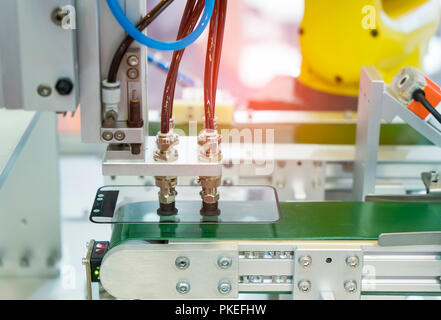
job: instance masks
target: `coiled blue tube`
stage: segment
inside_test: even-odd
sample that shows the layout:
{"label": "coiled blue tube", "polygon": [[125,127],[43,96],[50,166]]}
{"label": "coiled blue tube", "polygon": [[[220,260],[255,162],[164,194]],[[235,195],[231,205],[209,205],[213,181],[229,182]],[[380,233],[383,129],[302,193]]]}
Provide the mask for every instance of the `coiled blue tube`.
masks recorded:
{"label": "coiled blue tube", "polygon": [[215,0],[206,0],[205,7],[202,17],[198,25],[194,31],[186,37],[180,40],[173,42],[165,42],[156,40],[146,36],[133,25],[127,18],[117,0],[107,0],[108,5],[115,18],[124,30],[136,41],[150,48],[165,51],[175,51],[183,49],[195,42],[201,35],[209,23],[214,9]]}

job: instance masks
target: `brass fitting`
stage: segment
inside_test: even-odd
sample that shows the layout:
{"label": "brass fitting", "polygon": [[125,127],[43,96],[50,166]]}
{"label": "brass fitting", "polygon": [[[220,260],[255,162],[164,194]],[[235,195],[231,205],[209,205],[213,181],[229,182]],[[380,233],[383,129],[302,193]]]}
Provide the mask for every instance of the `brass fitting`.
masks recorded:
{"label": "brass fitting", "polygon": [[177,214],[177,209],[175,208],[176,194],[177,177],[163,176],[155,177],[156,186],[160,188],[158,195],[160,207],[157,212],[159,216],[168,216]]}
{"label": "brass fitting", "polygon": [[170,121],[170,129],[168,133],[164,133],[158,132],[156,142],[157,146],[157,150],[155,152],[154,157],[155,161],[162,162],[175,162],[178,158],[178,151],[174,147],[179,144],[179,136],[174,131],[174,120],[173,117]]}
{"label": "brass fitting", "polygon": [[200,193],[202,201],[201,215],[206,216],[217,216],[221,213],[218,208],[219,194],[217,189],[221,184],[221,176],[213,177],[201,176],[203,177],[199,177],[199,182],[203,190]]}
{"label": "brass fitting", "polygon": [[222,139],[221,135],[218,134],[217,130],[209,129],[203,129],[198,137],[199,153],[199,160],[206,162],[221,162],[222,158],[222,154],[220,146]]}

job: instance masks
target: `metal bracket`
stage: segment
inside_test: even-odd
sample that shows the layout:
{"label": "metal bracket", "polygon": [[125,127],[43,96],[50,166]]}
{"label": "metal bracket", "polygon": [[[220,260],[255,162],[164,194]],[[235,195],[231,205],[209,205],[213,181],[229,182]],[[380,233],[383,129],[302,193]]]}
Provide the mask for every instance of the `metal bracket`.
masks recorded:
{"label": "metal bracket", "polygon": [[82,259],[82,263],[85,267],[86,273],[87,295],[88,300],[93,300],[92,289],[91,270],[90,261],[95,241],[96,240],[91,240],[87,245],[87,252],[86,257]]}
{"label": "metal bracket", "polygon": [[124,299],[230,299],[238,297],[238,248],[235,242],[197,243],[153,244],[134,242],[129,242],[117,246],[108,251],[101,265],[100,277],[103,288],[114,297]]}
{"label": "metal bracket", "polygon": [[430,232],[396,233],[385,233],[380,235],[378,241],[380,246],[384,247],[397,246],[404,246],[427,245],[441,245],[441,231],[439,232]]}
{"label": "metal bracket", "polygon": [[330,246],[308,245],[306,246],[299,246],[295,252],[293,295],[293,299],[298,300],[323,299],[335,299],[356,300],[360,299],[361,289],[363,253],[361,247],[354,245],[346,246],[340,245]]}

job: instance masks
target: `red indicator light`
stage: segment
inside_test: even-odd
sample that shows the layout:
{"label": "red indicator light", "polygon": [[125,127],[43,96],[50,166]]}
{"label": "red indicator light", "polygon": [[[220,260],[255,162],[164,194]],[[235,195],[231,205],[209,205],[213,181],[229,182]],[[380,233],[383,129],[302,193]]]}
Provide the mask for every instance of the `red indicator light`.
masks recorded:
{"label": "red indicator light", "polygon": [[96,245],[96,249],[103,249],[107,246],[105,244],[99,243]]}

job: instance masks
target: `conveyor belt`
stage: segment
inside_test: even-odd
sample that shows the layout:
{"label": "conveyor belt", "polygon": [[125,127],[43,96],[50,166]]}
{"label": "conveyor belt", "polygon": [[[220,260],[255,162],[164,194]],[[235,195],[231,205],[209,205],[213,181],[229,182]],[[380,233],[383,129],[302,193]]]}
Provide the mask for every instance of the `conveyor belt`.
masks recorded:
{"label": "conveyor belt", "polygon": [[377,240],[379,235],[383,233],[441,231],[441,203],[358,202],[311,202],[293,203],[281,203],[282,218],[280,222],[272,224],[171,224],[162,224],[114,225],[111,242],[112,247],[128,240],[183,240],[187,241],[204,240],[258,240],[275,241],[316,240]]}

